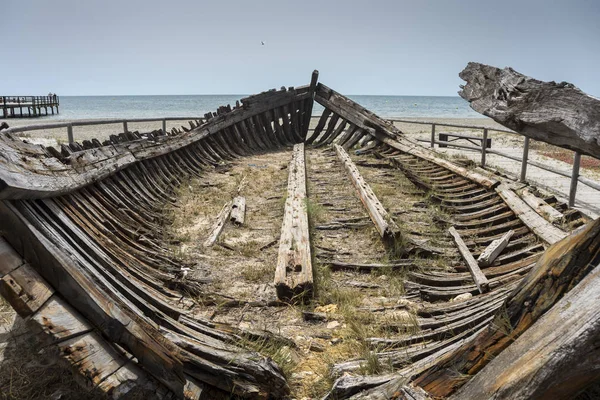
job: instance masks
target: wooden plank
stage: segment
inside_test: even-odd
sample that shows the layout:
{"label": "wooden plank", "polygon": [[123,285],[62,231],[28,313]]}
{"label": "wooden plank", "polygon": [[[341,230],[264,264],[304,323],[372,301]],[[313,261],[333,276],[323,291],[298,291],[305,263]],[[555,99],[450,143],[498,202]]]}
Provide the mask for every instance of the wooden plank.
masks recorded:
{"label": "wooden plank", "polygon": [[487,246],[484,250],[480,255],[477,260],[478,265],[482,267],[486,267],[492,265],[495,260],[502,252],[505,249],[515,232],[514,230],[510,230],[501,238],[495,240]]}
{"label": "wooden plank", "polygon": [[384,242],[397,253],[401,253],[403,250],[402,237],[400,229],[378,199],[368,184],[359,173],[358,169],[344,149],[340,145],[334,145],[337,155],[347,172],[351,181],[358,192],[360,198],[376,228]]}
{"label": "wooden plank", "polygon": [[286,300],[304,299],[312,294],[313,280],[308,220],[306,203],[307,199],[306,193],[305,160],[304,143],[294,145],[292,159],[289,165],[288,187],[281,233],[277,264],[274,281],[279,299]]}
{"label": "wooden plank", "polygon": [[567,233],[556,227],[547,221],[530,207],[513,191],[505,185],[501,185],[495,189],[502,198],[520,220],[532,231],[539,237],[546,242],[550,244],[554,244],[567,236]]}
{"label": "wooden plank", "polygon": [[0,295],[5,298],[22,318],[28,317],[39,309],[53,294],[54,290],[28,263],[23,265],[9,273],[0,280]]}
{"label": "wooden plank", "polygon": [[600,339],[600,269],[598,265],[590,273],[505,350],[497,356],[492,358],[489,364],[456,393],[452,398],[470,400],[489,398],[499,399],[542,399],[547,398],[562,399],[575,398],[578,393],[589,385],[597,381],[600,362],[600,348],[596,345]]}
{"label": "wooden plank", "polygon": [[488,280],[482,272],[477,263],[477,262],[472,255],[460,235],[454,227],[450,227],[448,231],[452,236],[458,248],[461,255],[466,263],[470,273],[480,293],[484,293],[489,291],[489,284]]}
{"label": "wooden plank", "polygon": [[230,221],[236,225],[240,226],[244,224],[245,217],[246,203],[245,197],[241,196],[238,196],[233,199],[231,211]]}
{"label": "wooden plank", "polygon": [[226,202],[219,213],[208,237],[204,243],[204,247],[208,247],[212,246],[216,242],[228,219],[231,212],[232,206],[232,200]]}
{"label": "wooden plank", "polygon": [[562,221],[564,215],[559,211],[554,208],[548,204],[542,199],[534,195],[530,190],[526,188],[521,193],[521,198],[532,208],[539,214],[551,223],[556,223]]}
{"label": "wooden plank", "polygon": [[25,262],[22,258],[4,238],[0,236],[0,279],[23,264]]}

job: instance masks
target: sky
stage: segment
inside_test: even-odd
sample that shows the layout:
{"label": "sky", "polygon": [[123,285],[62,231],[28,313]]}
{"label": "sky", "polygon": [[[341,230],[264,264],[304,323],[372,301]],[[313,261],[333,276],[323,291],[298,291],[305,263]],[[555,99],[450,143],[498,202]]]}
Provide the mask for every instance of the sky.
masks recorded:
{"label": "sky", "polygon": [[369,0],[300,0],[237,0],[217,1],[195,0],[84,0],[0,0],[0,11],[3,36],[0,54],[0,91],[4,95],[40,95],[52,92],[63,95],[238,94],[255,93],[276,87],[307,85],[314,68],[320,71],[320,81],[344,94],[455,96],[461,83],[458,74],[470,60],[500,67],[509,66],[536,79],[571,82],[589,94],[600,98],[600,0],[493,0]]}

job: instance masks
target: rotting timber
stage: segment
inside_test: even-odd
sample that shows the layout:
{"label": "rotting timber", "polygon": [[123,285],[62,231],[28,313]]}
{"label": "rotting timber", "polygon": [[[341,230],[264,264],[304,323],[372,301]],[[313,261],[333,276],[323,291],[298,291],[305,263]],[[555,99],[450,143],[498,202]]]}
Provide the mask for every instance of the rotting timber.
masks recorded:
{"label": "rotting timber", "polygon": [[[585,352],[598,337],[598,316],[585,297],[596,298],[596,267],[600,261],[599,221],[591,222],[572,235],[552,223],[550,212],[539,213],[527,204],[542,202],[520,198],[514,182],[485,170],[466,168],[416,144],[389,123],[318,81],[316,71],[310,85],[261,93],[207,115],[204,123],[190,122],[190,128],[145,133],[126,132],[102,143],[97,140],[61,146],[61,150],[32,145],[5,133],[0,138],[0,279],[0,293],[47,343],[58,348],[61,359],[70,365],[85,386],[118,398],[140,389],[158,398],[287,398],[298,384],[256,343],[277,343],[288,349],[303,346],[292,331],[257,330],[234,322],[238,317],[273,309],[269,315],[292,313],[295,300],[303,298],[303,320],[293,323],[312,339],[303,355],[310,362],[312,352],[333,357],[327,374],[336,379],[326,398],[426,398],[431,395],[471,398],[546,395],[547,382],[564,399],[599,378],[595,352]],[[260,245],[260,251],[279,254],[264,288],[271,291],[270,300],[240,299],[215,293],[199,264],[191,264],[173,254],[164,207],[178,207],[178,192],[192,179],[213,176],[229,179],[226,171],[240,161],[278,153],[288,159],[280,169],[288,174],[286,202],[281,204],[278,240]],[[219,257],[236,260],[235,247],[219,239],[236,198],[244,196],[244,226],[253,226],[256,199],[240,189],[219,204],[207,252],[225,248]],[[562,317],[580,325],[564,328],[563,340],[524,351]],[[528,360],[541,355],[534,367],[540,377],[520,386],[506,385]],[[309,128],[314,101],[325,107],[314,129]],[[236,309],[230,324],[212,318]],[[476,258],[493,252],[494,260],[477,265]],[[336,336],[336,329],[354,329],[355,336]],[[216,305],[205,299],[217,296],[227,300]],[[556,378],[564,368],[571,368],[567,379]]]}

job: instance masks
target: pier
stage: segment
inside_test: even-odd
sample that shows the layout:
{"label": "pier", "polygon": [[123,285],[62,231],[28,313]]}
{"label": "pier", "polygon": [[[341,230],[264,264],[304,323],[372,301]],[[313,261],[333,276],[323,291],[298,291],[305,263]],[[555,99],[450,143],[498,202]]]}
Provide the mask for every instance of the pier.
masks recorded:
{"label": "pier", "polygon": [[41,116],[59,114],[59,96],[55,95],[49,96],[2,96],[0,104],[3,118],[28,118]]}

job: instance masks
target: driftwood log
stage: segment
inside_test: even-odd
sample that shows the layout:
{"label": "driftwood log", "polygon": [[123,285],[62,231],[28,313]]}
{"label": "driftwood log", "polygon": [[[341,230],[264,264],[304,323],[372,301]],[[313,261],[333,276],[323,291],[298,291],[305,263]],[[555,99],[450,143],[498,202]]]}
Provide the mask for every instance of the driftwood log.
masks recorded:
{"label": "driftwood log", "polygon": [[524,75],[509,68],[502,69],[478,63],[470,62],[459,75],[466,83],[458,95],[468,101],[474,110],[491,118],[503,125],[533,139],[538,140],[600,158],[600,100],[585,93],[570,83],[543,82]]}
{"label": "driftwood log", "polygon": [[475,375],[496,356],[504,350],[529,328],[565,294],[579,283],[600,261],[600,218],[580,231],[551,246],[538,261],[534,268],[507,299],[492,323],[472,341],[465,344],[455,351],[452,357],[422,375],[414,382],[435,396],[448,396],[465,382],[465,375]]}

